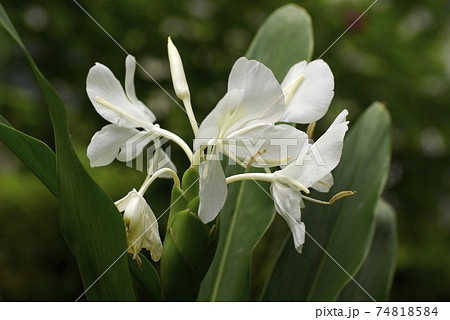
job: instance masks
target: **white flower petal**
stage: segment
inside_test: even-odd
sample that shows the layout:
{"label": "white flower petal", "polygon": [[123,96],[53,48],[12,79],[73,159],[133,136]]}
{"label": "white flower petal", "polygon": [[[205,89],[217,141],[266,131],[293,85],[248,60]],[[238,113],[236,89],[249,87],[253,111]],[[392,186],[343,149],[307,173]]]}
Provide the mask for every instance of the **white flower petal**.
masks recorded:
{"label": "white flower petal", "polygon": [[134,105],[138,106],[145,115],[148,120],[152,123],[156,121],[156,118],[149,108],[142,103],[137,97],[135,92],[134,79],[136,65],[136,61],[134,57],[129,54],[126,59],[126,67],[125,84],[125,88],[126,94],[128,98]]}
{"label": "white flower petal", "polygon": [[203,162],[199,165],[199,194],[200,202],[198,215],[203,222],[203,223],[207,223],[215,219],[218,214],[223,207],[225,203],[227,195],[227,186],[225,177],[220,160],[211,159]]}
{"label": "white flower petal", "polygon": [[279,121],[284,112],[285,107],[284,100],[284,96],[280,85],[273,74],[271,70],[258,61],[245,59],[245,57],[241,57],[235,63],[230,74],[228,84],[228,91],[234,90],[238,89],[244,91],[244,95],[242,103],[244,107],[249,108],[251,117],[252,124],[274,122]]}
{"label": "white flower petal", "polygon": [[214,138],[218,138],[221,131],[221,128],[223,132],[222,135],[231,127],[235,126],[235,124],[240,122],[241,118],[248,114],[248,110],[240,107],[242,100],[242,91],[238,90],[234,90],[228,92],[218,103],[216,107],[211,111],[201,124],[197,133],[194,143],[194,150],[199,149],[204,142]]}
{"label": "white flower petal", "polygon": [[305,156],[301,157],[284,169],[282,170],[284,175],[294,178],[307,188],[310,187],[323,178],[335,168],[339,162],[342,152],[344,135],[348,129],[348,122],[345,117],[349,114],[347,110],[343,110],[337,117],[329,128],[309,149]]}
{"label": "white flower petal", "polygon": [[[142,170],[147,169],[147,174],[151,175],[158,170],[164,168],[169,168],[176,172],[176,167],[168,156],[161,147],[160,138],[155,134],[153,134],[148,131],[139,131],[135,130],[135,135],[128,138],[120,148],[120,151],[117,156],[117,160],[124,162],[130,161],[140,156],[145,148],[152,143],[154,145],[147,149],[147,156],[143,156],[142,160],[147,160],[146,169],[142,161],[137,163],[137,169]],[[171,178],[172,176],[168,173],[164,173],[158,177],[165,178]]]}
{"label": "white flower petal", "polygon": [[101,131],[96,132],[92,138],[87,150],[87,155],[90,161],[91,167],[104,166],[110,164],[116,158],[119,153],[121,148],[125,145],[126,141],[130,139],[138,133],[137,129],[121,127],[114,124],[104,126]]}
{"label": "white flower petal", "polygon": [[136,61],[134,57],[130,55],[129,54],[126,58],[125,67],[126,67],[125,82],[125,91],[128,98],[133,104],[137,104],[138,100],[135,92],[134,79],[136,65]]}
{"label": "white flower petal", "polygon": [[135,135],[128,138],[122,147],[120,152],[117,156],[117,160],[124,162],[133,160],[141,154],[144,148],[158,138],[157,135],[153,134],[148,131],[138,131],[137,129]]}
{"label": "white flower petal", "polygon": [[[293,94],[291,92],[286,95],[291,97],[286,103],[286,110],[281,121],[301,123],[304,124],[319,120],[326,113],[334,95],[334,77],[328,65],[322,60],[316,60],[307,64],[306,61],[299,62],[289,70],[281,85],[284,91],[295,90]],[[304,77],[298,86],[295,85],[296,81],[300,76]]]}
{"label": "white flower petal", "polygon": [[144,231],[143,239],[144,237],[143,243],[143,247],[150,251],[151,255],[153,261],[157,261],[161,258],[163,250],[163,246],[160,238],[157,219],[150,206],[145,202],[144,206],[143,221]]}
{"label": "white flower petal", "polygon": [[247,164],[252,160],[252,166],[257,167],[269,167],[285,165],[298,157],[301,149],[308,138],[305,133],[289,125],[276,125],[268,123],[261,124],[238,131],[228,137],[224,146],[224,153],[227,154],[231,153],[243,163]]}
{"label": "white flower petal", "polygon": [[120,212],[124,212],[128,205],[132,197],[137,193],[136,189],[133,188],[133,190],[129,192],[126,196],[119,200],[115,202],[115,204]]}
{"label": "white flower petal", "polygon": [[312,185],[312,188],[320,192],[325,192],[323,193],[329,192],[330,189],[334,182],[334,180],[331,172],[330,172],[317,182]]}
{"label": "white flower petal", "polygon": [[[90,69],[87,79],[87,93],[97,112],[105,119],[114,124],[125,127],[142,127],[142,121],[151,125],[154,119],[150,119],[146,113],[137,105],[133,104],[126,95],[121,85],[109,68],[99,63]],[[99,98],[111,105],[114,109],[105,106],[105,103],[100,103]],[[135,121],[136,118],[140,121]]]}
{"label": "white flower petal", "polygon": [[158,224],[155,215],[146,201],[134,188],[126,197],[116,203],[120,211],[124,211],[123,217],[127,233],[127,242],[130,247],[130,252],[134,254],[134,258],[138,255],[142,248],[145,248],[149,250],[154,261],[158,261],[160,259],[162,252],[162,243],[159,235]]}
{"label": "white flower petal", "polygon": [[290,229],[293,236],[294,244],[296,250],[301,253],[302,249],[305,239],[305,226],[303,222],[301,222],[301,208],[300,210],[301,195],[299,192],[292,189],[276,182],[274,182],[271,187],[271,193],[275,201],[275,207],[277,212],[284,218],[288,225]]}

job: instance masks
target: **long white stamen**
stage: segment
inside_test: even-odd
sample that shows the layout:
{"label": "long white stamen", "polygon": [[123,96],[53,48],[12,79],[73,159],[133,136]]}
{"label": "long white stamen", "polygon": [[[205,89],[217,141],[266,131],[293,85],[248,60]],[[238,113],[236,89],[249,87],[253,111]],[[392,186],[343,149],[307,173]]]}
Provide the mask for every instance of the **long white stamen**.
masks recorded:
{"label": "long white stamen", "polygon": [[163,129],[159,127],[160,128],[154,128],[153,131],[163,137],[165,137],[173,141],[181,147],[191,162],[192,164],[193,158],[193,153],[190,148],[186,143],[185,141],[175,134],[167,130]]}
{"label": "long white stamen", "polygon": [[242,173],[244,174],[239,174],[228,177],[226,179],[227,184],[228,184],[239,181],[250,180],[256,180],[260,181],[273,182],[275,178],[274,178],[273,174],[263,173]]}
{"label": "long white stamen", "polygon": [[226,179],[227,184],[234,182],[246,180],[253,180],[264,181],[273,183],[276,179],[280,183],[287,184],[291,187],[293,187],[308,194],[311,192],[300,183],[294,179],[284,176],[277,176],[273,173],[245,173],[243,174],[239,174],[228,177]]}
{"label": "long white stamen", "polygon": [[232,153],[227,151],[227,149],[225,148],[221,148],[222,153],[233,160],[234,161],[239,165],[244,168],[247,169],[247,165],[239,159]]}
{"label": "long white stamen", "polygon": [[148,188],[151,184],[155,180],[161,175],[165,173],[169,173],[172,177],[176,186],[180,187],[180,181],[177,175],[172,169],[168,168],[163,168],[157,171],[152,175],[147,176],[147,177],[138,192],[141,196],[143,196]]}
{"label": "long white stamen", "polygon": [[311,193],[310,192],[308,189],[299,182],[296,180],[287,176],[279,176],[278,181],[280,181],[282,183],[287,184],[292,187],[294,187],[301,191],[303,191],[307,194]]}
{"label": "long white stamen", "polygon": [[285,104],[287,105],[290,101],[294,95],[298,87],[304,78],[304,75],[301,75],[293,81],[285,88],[284,87],[283,91],[285,98]]}

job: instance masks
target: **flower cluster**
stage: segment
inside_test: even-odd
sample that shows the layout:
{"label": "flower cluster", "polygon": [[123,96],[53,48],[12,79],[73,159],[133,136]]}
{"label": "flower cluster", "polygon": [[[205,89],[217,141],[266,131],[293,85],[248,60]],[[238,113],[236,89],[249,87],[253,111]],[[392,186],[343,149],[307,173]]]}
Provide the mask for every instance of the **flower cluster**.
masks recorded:
{"label": "flower cluster", "polygon": [[[334,81],[332,72],[324,61],[300,62],[291,67],[280,85],[271,70],[260,62],[242,57],[236,61],[229,76],[227,93],[198,127],[191,104],[189,87],[187,83],[179,53],[169,37],[168,44],[168,53],[172,78],[176,95],[183,102],[195,136],[193,150],[177,135],[159,127],[153,114],[136,96],[133,81],[136,63],[133,56],[126,57],[125,91],[110,69],[99,63],[91,69],[87,78],[87,93],[97,112],[111,123],[95,134],[88,148],[88,156],[92,166],[104,166],[115,160],[128,161],[140,155],[147,143],[153,143],[154,149],[153,157],[149,161],[148,177],[139,191],[133,190],[115,204],[124,215],[129,251],[135,258],[142,248],[150,250],[153,260],[157,261],[161,257],[162,247],[156,218],[143,196],[149,185],[158,177],[172,177],[179,186],[175,167],[161,146],[160,138],[170,139],[181,147],[199,174],[199,204],[198,215],[204,224],[214,220],[224,206],[227,196],[227,184],[244,180],[262,181],[271,183],[270,189],[276,210],[286,221],[292,233],[296,250],[301,252],[305,237],[305,227],[301,219],[301,210],[306,200],[329,204],[342,197],[353,193],[346,191],[339,193],[328,202],[318,201],[307,196],[310,188],[327,193],[334,182],[331,172],[338,164],[341,156],[344,136],[348,128],[347,110],[342,111],[323,135],[313,144],[310,139],[315,122],[323,117],[327,111],[334,94]],[[221,162],[223,155],[235,163],[245,168],[263,168],[265,172],[244,173],[226,177]],[[308,134],[296,128],[295,124],[308,124]],[[144,143],[127,143],[137,140]]]}

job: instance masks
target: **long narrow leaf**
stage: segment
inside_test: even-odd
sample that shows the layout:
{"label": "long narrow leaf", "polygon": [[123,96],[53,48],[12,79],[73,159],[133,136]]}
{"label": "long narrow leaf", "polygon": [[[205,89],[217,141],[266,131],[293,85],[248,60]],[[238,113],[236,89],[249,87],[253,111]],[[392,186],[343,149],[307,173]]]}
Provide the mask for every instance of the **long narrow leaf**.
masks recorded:
{"label": "long narrow leaf", "polygon": [[140,252],[139,256],[143,265],[139,266],[138,262],[130,257],[128,257],[130,268],[131,273],[136,280],[140,283],[145,290],[151,297],[155,301],[163,301],[161,285],[159,276],[156,270],[153,266],[144,255]]}
{"label": "long narrow leaf", "polygon": [[308,203],[302,215],[308,233],[302,254],[295,252],[292,240],[287,241],[274,268],[264,296],[264,300],[273,301],[326,301],[335,300],[339,292],[350,279],[349,275],[354,275],[367,255],[375,226],[374,213],[376,204],[383,188],[389,168],[391,143],[390,136],[390,116],[384,105],[375,102],[359,119],[345,140],[341,162],[334,173],[335,183],[331,191],[332,194],[342,190],[357,190],[357,195],[343,199],[330,206]]}
{"label": "long narrow leaf", "polygon": [[44,184],[56,197],[57,195],[56,159],[54,152],[43,142],[15,129],[0,115],[0,140],[26,165]]}
{"label": "long narrow leaf", "polygon": [[70,137],[65,106],[55,91],[39,70],[20,39],[1,4],[0,6],[0,23],[23,50],[46,101],[52,120],[56,144],[59,211],[59,216],[61,231],[69,247],[76,257],[84,285],[87,290],[86,295],[89,300],[106,300],[110,301],[123,300],[135,300],[134,291],[128,266],[127,257],[123,254],[126,250],[126,240],[125,231],[122,219],[113,202],[103,190],[95,183],[82,166],[74,150]]}
{"label": "long narrow leaf", "polygon": [[[386,301],[392,282],[395,265],[396,239],[396,219],[394,209],[386,202],[380,199],[375,212],[376,220],[375,232],[369,253],[362,267],[355,276],[355,280],[377,301]],[[367,295],[351,280],[344,288],[340,294],[338,300],[343,301],[370,301]]]}

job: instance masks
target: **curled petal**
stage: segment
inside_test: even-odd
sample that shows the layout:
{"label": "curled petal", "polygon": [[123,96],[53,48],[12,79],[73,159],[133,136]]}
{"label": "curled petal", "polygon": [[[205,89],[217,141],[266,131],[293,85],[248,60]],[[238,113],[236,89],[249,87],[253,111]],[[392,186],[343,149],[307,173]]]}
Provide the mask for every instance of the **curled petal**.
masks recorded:
{"label": "curled petal", "polygon": [[[224,205],[227,197],[227,188],[226,179],[219,159],[209,159],[199,164],[199,197],[200,201],[198,214],[203,223],[207,223],[214,220]],[[217,156],[217,152],[209,155],[212,156]]]}
{"label": "curled petal", "polygon": [[162,245],[159,233],[157,220],[152,210],[143,197],[134,189],[129,194],[122,199],[115,203],[120,211],[124,211],[124,215],[123,217],[127,234],[127,241],[129,248],[129,252],[133,254],[135,259],[143,247],[150,251],[153,260],[157,262],[160,258],[162,253]]}

